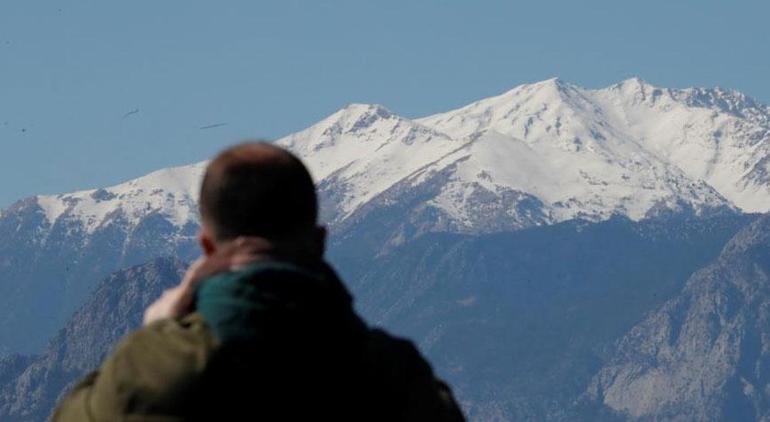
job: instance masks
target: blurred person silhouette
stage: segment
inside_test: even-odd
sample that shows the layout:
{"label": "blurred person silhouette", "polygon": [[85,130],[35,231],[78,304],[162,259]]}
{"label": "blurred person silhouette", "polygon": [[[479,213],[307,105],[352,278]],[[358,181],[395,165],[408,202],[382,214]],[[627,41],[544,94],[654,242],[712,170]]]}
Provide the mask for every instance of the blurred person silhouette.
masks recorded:
{"label": "blurred person silhouette", "polygon": [[204,256],[191,265],[182,281],[145,309],[144,326],[124,338],[98,369],[84,378],[60,402],[53,416],[53,421],[322,420],[391,421],[460,421],[464,418],[448,386],[438,378],[411,342],[369,327],[353,310],[351,296],[324,258],[326,230],[317,224],[318,208],[316,193],[310,174],[299,159],[287,151],[263,141],[234,146],[220,153],[207,167],[200,191],[201,230],[198,238]]}

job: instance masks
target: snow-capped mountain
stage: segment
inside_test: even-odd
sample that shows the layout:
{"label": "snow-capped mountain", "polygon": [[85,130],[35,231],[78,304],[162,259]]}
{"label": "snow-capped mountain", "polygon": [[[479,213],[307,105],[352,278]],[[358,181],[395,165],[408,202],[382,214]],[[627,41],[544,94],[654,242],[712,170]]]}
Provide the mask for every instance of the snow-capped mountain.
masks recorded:
{"label": "snow-capped mountain", "polygon": [[[319,185],[323,219],[339,240],[365,226],[366,239],[382,252],[427,232],[480,234],[547,225],[578,218],[598,222],[619,215],[635,220],[674,213],[704,215],[724,211],[770,211],[770,110],[740,93],[718,89],[663,90],[634,78],[601,90],[584,89],[556,79],[525,85],[452,111],[418,119],[403,118],[380,106],[355,104],[347,106],[309,128],[276,141],[304,158]],[[198,185],[206,162],[162,170],[116,186],[59,195],[36,196],[19,202],[0,213],[0,236],[7,240],[0,248],[0,349],[36,350],[80,303],[96,282],[112,272],[165,254],[188,259],[196,254]],[[26,322],[38,321],[39,340],[30,340]],[[53,288],[49,280],[60,279]]]}
{"label": "snow-capped mountain", "polygon": [[[691,177],[674,162],[662,159],[638,140],[619,120],[600,108],[604,91],[586,91],[555,79],[540,83],[522,86],[500,96],[480,101],[461,109],[412,121],[398,117],[379,106],[352,105],[309,129],[278,141],[304,158],[323,187],[334,188],[334,209],[329,215],[331,223],[339,223],[352,216],[366,204],[396,186],[402,191],[415,191],[438,183],[442,186],[426,195],[423,207],[431,208],[447,222],[441,226],[449,231],[472,232],[518,228],[580,218],[598,221],[619,213],[636,220],[664,211],[693,210],[697,213],[732,206],[719,192],[699,178]],[[392,195],[388,195],[388,202],[399,201]],[[523,210],[516,205],[528,203]]]}
{"label": "snow-capped mountain", "polygon": [[[467,409],[478,420],[502,419],[575,420],[564,411],[587,387],[610,345],[655,307],[672,299],[693,269],[703,266],[749,217],[738,212],[769,211],[770,110],[739,93],[717,89],[664,90],[634,79],[603,89],[588,90],[554,79],[520,87],[459,109],[419,119],[402,118],[380,106],[354,104],[344,108],[309,128],[276,141],[305,159],[320,188],[323,218],[333,232],[330,255],[355,293],[359,307],[373,321],[414,337],[457,387]],[[28,198],[0,212],[0,371],[18,372],[5,400],[22,403],[22,395],[53,398],[44,388],[63,386],[62,367],[20,357],[1,358],[5,352],[38,353],[108,274],[164,256],[180,257],[179,265],[199,254],[196,243],[198,186],[206,162],[162,170],[113,187]],[[614,410],[638,407],[620,393],[649,385],[642,382],[618,384],[612,374],[637,363],[618,358],[605,368],[592,398]],[[126,318],[110,314],[116,299],[111,293],[89,318],[106,326]],[[678,384],[689,386],[698,367],[687,368]],[[178,275],[170,272],[163,285],[170,285]],[[565,222],[574,218],[602,223]],[[653,362],[650,373],[665,365]],[[73,345],[86,345],[73,336]]]}
{"label": "snow-capped mountain", "polygon": [[[363,210],[368,202],[387,197],[388,203],[399,200],[392,190],[418,191],[428,185],[432,187],[421,208],[430,208],[444,221],[440,230],[467,232],[513,229],[580,218],[597,221],[619,214],[637,220],[662,212],[690,210],[699,213],[733,207],[749,212],[770,211],[770,109],[737,92],[714,89],[660,89],[634,78],[601,90],[588,90],[554,79],[538,83],[519,86],[499,96],[485,99],[452,111],[414,120],[401,117],[380,106],[352,104],[309,128],[276,141],[297,153],[307,162],[325,197],[324,217],[333,228]],[[112,188],[37,198],[50,224],[59,218],[78,220],[87,232],[120,216],[130,223],[139,221],[144,214],[159,213],[178,226],[197,221],[195,206],[198,182],[205,162],[190,166],[164,170]]]}

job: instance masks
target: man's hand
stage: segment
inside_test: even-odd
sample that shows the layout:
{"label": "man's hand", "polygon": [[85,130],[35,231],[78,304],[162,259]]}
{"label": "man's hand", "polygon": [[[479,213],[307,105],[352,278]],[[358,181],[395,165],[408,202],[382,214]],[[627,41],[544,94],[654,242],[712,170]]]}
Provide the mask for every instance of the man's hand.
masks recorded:
{"label": "man's hand", "polygon": [[144,311],[144,326],[155,321],[168,318],[179,318],[191,312],[197,288],[201,281],[215,274],[232,270],[259,259],[263,255],[270,252],[273,247],[270,242],[261,238],[243,237],[227,243],[218,248],[216,252],[209,256],[197,259],[188,269],[180,284],[164,291],[160,298],[153,303]]}

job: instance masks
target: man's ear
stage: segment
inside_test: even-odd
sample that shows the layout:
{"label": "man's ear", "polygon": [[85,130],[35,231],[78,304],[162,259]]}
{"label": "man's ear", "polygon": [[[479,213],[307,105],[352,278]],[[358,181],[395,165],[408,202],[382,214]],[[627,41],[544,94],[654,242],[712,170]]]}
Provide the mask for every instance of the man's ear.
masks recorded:
{"label": "man's ear", "polygon": [[326,248],[326,243],[327,231],[324,226],[316,226],[314,234],[314,244],[313,246],[318,257],[323,258]]}
{"label": "man's ear", "polygon": [[212,235],[209,230],[204,227],[202,227],[198,235],[198,240],[201,248],[205,256],[210,256],[214,254],[216,250],[216,243]]}

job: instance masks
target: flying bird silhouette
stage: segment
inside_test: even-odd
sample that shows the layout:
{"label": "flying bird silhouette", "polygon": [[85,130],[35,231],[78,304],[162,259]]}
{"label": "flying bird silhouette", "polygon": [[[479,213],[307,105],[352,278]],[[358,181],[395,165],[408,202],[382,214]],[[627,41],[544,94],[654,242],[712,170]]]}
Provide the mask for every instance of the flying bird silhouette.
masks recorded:
{"label": "flying bird silhouette", "polygon": [[130,116],[138,113],[139,111],[139,109],[135,109],[133,110],[132,110],[123,115],[123,119],[124,119]]}
{"label": "flying bird silhouette", "polygon": [[204,126],[203,126],[198,129],[202,130],[211,129],[219,127],[225,126],[228,124],[225,122],[221,123],[217,123]]}

